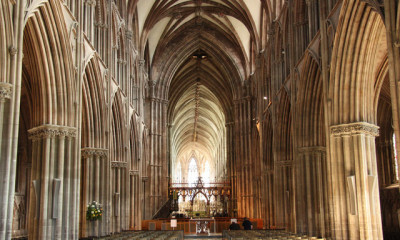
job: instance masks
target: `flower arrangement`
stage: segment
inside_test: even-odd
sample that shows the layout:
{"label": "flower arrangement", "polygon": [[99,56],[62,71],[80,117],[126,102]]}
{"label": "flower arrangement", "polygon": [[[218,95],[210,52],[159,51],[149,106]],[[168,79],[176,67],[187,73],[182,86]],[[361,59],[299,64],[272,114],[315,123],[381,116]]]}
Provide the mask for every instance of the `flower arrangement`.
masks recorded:
{"label": "flower arrangement", "polygon": [[91,221],[95,221],[101,219],[102,217],[103,210],[100,203],[96,202],[97,201],[93,201],[87,205],[86,219]]}

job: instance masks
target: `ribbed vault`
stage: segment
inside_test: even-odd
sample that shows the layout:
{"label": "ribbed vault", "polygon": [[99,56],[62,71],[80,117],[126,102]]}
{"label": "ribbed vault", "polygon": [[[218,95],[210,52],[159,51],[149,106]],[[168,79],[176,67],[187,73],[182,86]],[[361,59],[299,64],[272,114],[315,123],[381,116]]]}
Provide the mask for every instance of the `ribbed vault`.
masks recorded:
{"label": "ribbed vault", "polygon": [[[172,146],[173,158],[181,162],[181,165],[186,166],[191,157],[197,157],[202,156],[202,159],[197,159],[198,161],[209,162],[210,166],[215,165],[215,159],[221,149],[221,144],[224,145],[225,137],[225,119],[220,102],[212,92],[199,81],[186,89],[178,100],[172,114],[171,145]],[[183,168],[183,171],[188,170]]]}
{"label": "ribbed vault", "polygon": [[262,1],[244,0],[140,0],[132,3],[129,7],[135,6],[141,10],[137,12],[137,21],[138,50],[144,59],[149,72],[149,85],[151,89],[151,97],[168,100],[167,119],[172,126],[168,137],[170,141],[170,153],[173,176],[178,160],[182,169],[193,156],[199,165],[208,162],[210,166],[216,169],[215,174],[221,176],[226,170],[226,146],[227,142],[225,124],[234,120],[234,100],[245,96],[246,83],[255,69],[255,59],[262,48],[262,33],[265,29],[265,15],[269,16],[268,3]]}

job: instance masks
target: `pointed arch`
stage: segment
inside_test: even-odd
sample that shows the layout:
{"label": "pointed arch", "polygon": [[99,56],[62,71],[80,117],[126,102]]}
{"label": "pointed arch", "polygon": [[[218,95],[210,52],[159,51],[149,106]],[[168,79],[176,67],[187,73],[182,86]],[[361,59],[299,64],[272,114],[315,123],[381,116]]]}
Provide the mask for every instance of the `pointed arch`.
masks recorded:
{"label": "pointed arch", "polygon": [[98,58],[96,57],[90,60],[85,69],[85,72],[83,78],[82,93],[82,114],[81,147],[83,148],[87,147],[98,148],[106,148],[106,140],[105,136],[106,128],[106,119],[107,113],[105,108],[104,108],[106,100],[105,92],[103,91],[104,81],[103,75],[100,68]]}
{"label": "pointed arch", "polygon": [[24,55],[27,56],[23,60],[31,77],[33,95],[36,96],[33,106],[33,126],[45,124],[51,124],[65,126],[75,126],[74,111],[73,112],[78,86],[70,79],[74,79],[72,52],[65,23],[63,19],[61,7],[58,2],[51,1],[38,8],[27,21],[25,28],[24,39]]}
{"label": "pointed arch", "polygon": [[296,184],[296,223],[296,228],[299,232],[315,236],[316,235],[325,237],[329,234],[329,215],[325,214],[328,210],[328,186],[326,152],[326,128],[322,81],[320,66],[310,54],[306,54],[300,68],[296,100],[296,112],[295,116],[302,116],[295,119],[296,141]]}
{"label": "pointed arch", "polygon": [[376,123],[375,110],[374,104],[375,80],[379,70],[379,66],[385,61],[387,48],[386,43],[386,33],[384,24],[379,14],[366,4],[359,1],[344,1],[341,11],[338,28],[335,37],[332,55],[329,90],[329,96],[332,100],[332,109],[330,109],[333,117],[332,124],[339,124],[353,122],[363,122]]}
{"label": "pointed arch", "polygon": [[276,156],[274,164],[274,180],[277,184],[275,189],[276,223],[276,227],[283,227],[292,231],[294,230],[294,202],[295,198],[294,186],[293,153],[291,106],[290,99],[286,89],[282,88],[278,96],[279,102],[277,106],[275,116],[280,121],[275,124],[276,133],[274,143],[274,145]]}

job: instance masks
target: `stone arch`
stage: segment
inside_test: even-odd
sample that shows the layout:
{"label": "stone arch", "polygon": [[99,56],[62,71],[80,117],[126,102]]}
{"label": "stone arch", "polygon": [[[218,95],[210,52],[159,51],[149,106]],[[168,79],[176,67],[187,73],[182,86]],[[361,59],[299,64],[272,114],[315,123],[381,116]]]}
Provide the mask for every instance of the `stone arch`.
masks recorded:
{"label": "stone arch", "polygon": [[261,215],[265,222],[264,225],[267,229],[271,229],[275,228],[276,224],[275,210],[274,195],[274,169],[273,142],[274,136],[272,116],[269,108],[263,113],[263,118],[261,122],[262,130],[261,139],[262,137],[262,159],[261,163],[263,188],[264,197],[265,201],[262,206],[263,213]]}
{"label": "stone arch", "polygon": [[292,124],[291,109],[291,105],[289,96],[285,89],[282,88],[278,96],[279,101],[277,106],[275,115],[280,121],[275,124],[276,136],[274,131],[274,142],[273,142],[276,154],[275,163],[274,161],[275,170],[274,174],[276,185],[275,191],[276,221],[276,227],[282,227],[287,229],[293,231],[294,227],[293,225],[294,221],[294,182],[293,159]]}
{"label": "stone arch", "polygon": [[130,198],[129,225],[129,229],[133,229],[137,230],[140,229],[141,215],[141,205],[140,200],[141,186],[141,175],[140,171],[141,169],[140,162],[141,164],[140,153],[140,137],[136,118],[135,114],[132,114],[130,122],[130,134],[129,138],[130,150],[130,181]]}
{"label": "stone arch", "polygon": [[195,198],[198,194],[202,194],[205,198],[207,201],[207,205],[209,204],[210,200],[207,196],[203,191],[197,191],[190,200],[192,205],[193,205],[193,202]]}
{"label": "stone arch", "polygon": [[[86,220],[86,213],[87,205],[93,201],[99,202],[100,204],[104,204],[109,200],[104,187],[108,182],[104,176],[108,176],[109,174],[107,169],[108,151],[106,132],[107,131],[106,122],[108,111],[104,107],[106,104],[106,96],[103,88],[104,82],[104,77],[101,71],[99,60],[97,54],[89,60],[85,68],[82,84],[82,109],[81,132],[81,159],[80,202],[80,224],[79,233],[81,238],[91,236],[100,236],[105,233],[105,220],[102,223],[96,222],[92,224]],[[110,212],[109,208],[103,206],[104,212]]]}
{"label": "stone arch", "polygon": [[397,217],[397,211],[400,207],[400,199],[398,195],[398,188],[393,188],[399,181],[398,165],[397,163],[399,156],[396,156],[395,146],[399,144],[396,140],[395,132],[394,128],[395,124],[393,113],[393,104],[391,94],[391,89],[388,70],[389,70],[389,63],[387,58],[386,60],[382,65],[376,80],[376,91],[375,95],[376,103],[376,112],[377,120],[376,122],[379,127],[379,135],[376,139],[376,144],[377,166],[379,181],[379,194],[381,210],[383,235],[384,239],[394,239],[400,234],[399,220]]}
{"label": "stone arch", "polygon": [[[19,119],[17,159],[16,165],[15,188],[14,204],[20,207],[19,211],[23,209],[20,208],[23,207],[25,212],[24,216],[16,216],[17,212],[14,211],[13,222],[13,237],[25,237],[28,233],[28,228],[27,224],[29,220],[27,212],[28,212],[30,201],[29,197],[31,189],[30,190],[32,158],[32,143],[29,139],[28,130],[32,128],[32,124],[30,118],[32,109],[33,99],[30,83],[30,77],[25,64],[22,67],[22,73],[21,86],[22,84],[20,101],[21,109]],[[19,206],[19,203],[24,203],[23,205]],[[23,228],[19,227],[23,226]]]}
{"label": "stone arch", "polygon": [[[72,53],[65,23],[59,18],[62,18],[61,7],[57,3],[49,2],[40,7],[27,21],[24,34],[24,55],[29,57],[24,58],[24,62],[30,66],[29,71],[32,83],[32,90],[35,96],[38,96],[33,105],[33,126],[37,126],[43,124],[48,124],[68,126],[73,126],[75,122],[73,111],[74,102],[78,86],[67,80],[74,78]],[[64,94],[55,94],[55,92],[61,92]]]}
{"label": "stone arch", "polygon": [[129,172],[127,158],[127,153],[128,147],[126,144],[126,131],[125,108],[123,101],[123,96],[121,91],[119,88],[114,96],[113,101],[111,115],[111,142],[110,151],[111,171],[110,176],[111,174],[110,189],[112,198],[111,201],[111,232],[119,232],[124,230],[128,230],[129,226],[128,218],[129,214],[128,212],[129,208]]}
{"label": "stone arch", "polygon": [[103,90],[104,80],[97,58],[92,58],[89,62],[85,69],[85,72],[83,78],[83,84],[82,89],[83,93],[82,98],[83,102],[82,112],[83,110],[82,119],[82,125],[81,138],[82,140],[81,147],[106,148],[106,142],[105,133],[106,129],[105,125],[105,121],[107,113],[104,107],[106,103],[106,97]]}
{"label": "stone arch", "polygon": [[319,64],[315,60],[309,53],[304,58],[299,78],[296,100],[296,112],[295,116],[303,116],[297,119],[295,125],[297,143],[296,144],[297,151],[296,158],[296,213],[297,231],[306,234],[325,237],[329,236],[329,217],[323,213],[328,212],[328,191],[323,191],[328,189],[326,151],[326,136],[325,119],[322,78]]}
{"label": "stone arch", "polygon": [[[386,29],[379,14],[367,4],[361,1],[343,1],[333,47],[332,54],[328,95],[328,111],[332,117],[329,119],[330,129],[330,165],[328,170],[330,174],[329,179],[332,183],[330,205],[335,215],[331,220],[332,238],[377,239],[382,239],[382,230],[379,200],[378,177],[376,155],[375,137],[379,135],[376,116],[376,91],[378,86],[376,82],[381,66],[385,60],[387,55],[386,36]],[[347,226],[352,226],[349,230]]]}
{"label": "stone arch", "polygon": [[[29,112],[31,121],[28,135],[31,140],[32,150],[31,154],[32,166],[30,173],[29,209],[27,227],[30,238],[69,238],[77,238],[79,221],[78,216],[79,207],[77,203],[66,206],[62,204],[72,198],[77,199],[79,194],[79,186],[77,185],[79,173],[78,151],[74,151],[79,144],[77,140],[77,122],[79,109],[74,102],[78,97],[80,86],[76,84],[72,53],[67,28],[63,16],[62,7],[58,1],[42,2],[38,5],[29,5],[25,18],[26,25],[23,31],[23,46],[24,58],[22,64],[26,76],[22,83],[22,92],[28,92],[31,97],[31,104],[27,106],[21,105],[22,112]],[[58,195],[58,200],[54,202],[53,194]],[[56,220],[49,222],[55,216]],[[62,226],[66,226],[63,231],[61,231]],[[50,189],[41,191],[39,189]],[[54,189],[53,186],[60,186]]]}
{"label": "stone arch", "polygon": [[329,98],[332,99],[332,120],[332,124],[337,124],[362,121],[372,123],[376,123],[375,110],[374,104],[375,80],[380,66],[385,59],[387,49],[386,44],[385,27],[379,14],[375,12],[366,4],[359,1],[345,1],[342,8],[337,32],[336,32],[332,54],[329,91]]}
{"label": "stone arch", "polygon": [[[157,82],[155,93],[159,95],[159,98],[166,99],[175,74],[179,69],[190,57],[193,53],[195,49],[201,49],[211,56],[209,59],[214,59],[213,61],[220,63],[223,63],[221,69],[217,69],[223,74],[218,82],[223,80],[225,87],[219,88],[220,96],[227,98],[225,95],[233,95],[233,98],[238,98],[241,94],[241,89],[242,83],[246,78],[249,73],[245,66],[243,57],[239,54],[228,56],[224,50],[218,46],[221,45],[221,39],[228,41],[225,36],[218,33],[219,38],[210,34],[202,38],[198,38],[195,32],[189,30],[173,37],[176,37],[169,42],[179,41],[178,43],[173,45],[169,44],[155,53],[154,59],[156,59],[152,65],[152,71],[150,74],[153,80]],[[225,46],[233,49],[234,44],[230,43]],[[231,91],[228,93],[221,92],[221,89],[226,89]],[[196,26],[193,22],[189,22],[184,25],[192,25]],[[228,102],[224,99],[220,99],[221,103]],[[165,66],[164,62],[170,63]],[[211,89],[212,89],[212,86],[206,86]],[[183,44],[183,40],[188,41]],[[203,39],[209,39],[206,41]]]}

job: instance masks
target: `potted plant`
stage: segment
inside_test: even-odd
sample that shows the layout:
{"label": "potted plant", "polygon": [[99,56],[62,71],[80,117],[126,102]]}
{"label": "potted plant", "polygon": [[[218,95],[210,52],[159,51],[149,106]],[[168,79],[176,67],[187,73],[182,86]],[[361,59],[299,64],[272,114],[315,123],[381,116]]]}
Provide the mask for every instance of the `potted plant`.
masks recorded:
{"label": "potted plant", "polygon": [[87,205],[86,219],[90,221],[94,221],[99,220],[102,218],[103,208],[102,210],[101,204],[95,201],[93,201]]}

